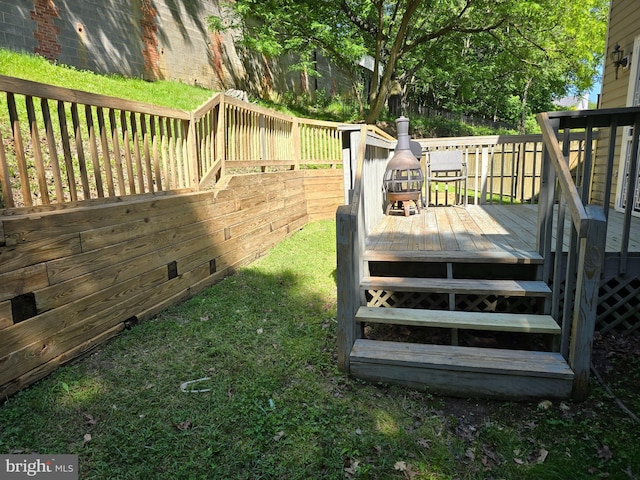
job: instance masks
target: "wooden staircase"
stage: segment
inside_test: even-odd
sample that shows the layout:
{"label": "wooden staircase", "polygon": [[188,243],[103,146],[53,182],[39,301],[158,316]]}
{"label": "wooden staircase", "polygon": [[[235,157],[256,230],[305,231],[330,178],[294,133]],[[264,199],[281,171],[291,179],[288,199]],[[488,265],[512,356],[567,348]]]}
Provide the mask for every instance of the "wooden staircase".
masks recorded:
{"label": "wooden staircase", "polygon": [[[509,398],[567,398],[571,396],[574,374],[562,356],[554,351],[561,328],[548,313],[551,291],[546,283],[540,280],[541,257],[535,252],[520,253],[439,251],[385,252],[366,250],[364,254],[365,274],[359,286],[367,301],[367,306],[360,306],[354,318],[361,326],[362,338],[356,339],[349,356],[350,370],[353,375],[368,380],[403,384],[449,395]],[[381,327],[403,329],[407,340],[393,335],[377,336],[364,333]],[[490,343],[497,337],[509,339],[507,344]],[[434,335],[410,335],[417,331],[433,331]],[[438,339],[424,344],[425,337]],[[469,338],[489,341],[469,342]],[[422,343],[413,340],[419,337]]]}

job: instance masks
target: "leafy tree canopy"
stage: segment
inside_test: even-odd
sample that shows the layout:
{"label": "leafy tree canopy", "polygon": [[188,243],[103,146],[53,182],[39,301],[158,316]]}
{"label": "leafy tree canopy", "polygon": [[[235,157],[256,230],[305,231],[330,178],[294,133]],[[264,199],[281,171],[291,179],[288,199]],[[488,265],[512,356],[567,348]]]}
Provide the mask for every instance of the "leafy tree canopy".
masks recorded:
{"label": "leafy tree canopy", "polygon": [[355,73],[358,61],[365,55],[373,57],[381,75],[373,77],[365,121],[374,123],[383,109],[392,79],[397,77],[404,86],[406,97],[433,106],[474,114],[491,115],[498,119],[522,121],[528,111],[549,108],[552,97],[586,91],[597,77],[603,49],[609,0],[420,0],[236,0],[230,4],[243,23],[245,45],[269,56],[277,56],[287,52],[296,52],[301,58],[299,66],[313,73],[313,50],[320,49],[338,65]]}

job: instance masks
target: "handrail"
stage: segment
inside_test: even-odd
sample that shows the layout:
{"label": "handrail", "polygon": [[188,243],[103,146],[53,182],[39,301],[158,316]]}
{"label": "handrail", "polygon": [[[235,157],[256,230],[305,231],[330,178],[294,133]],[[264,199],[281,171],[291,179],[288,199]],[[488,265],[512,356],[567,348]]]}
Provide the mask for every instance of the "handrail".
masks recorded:
{"label": "handrail", "polygon": [[182,110],[148,104],[136,101],[123,99],[77,90],[60,87],[12,77],[0,75],[0,91],[29,96],[105,108],[115,108],[123,110],[133,111],[149,115],[155,115],[185,120],[189,120],[189,112]]}
{"label": "handrail", "polygon": [[[338,353],[338,366],[342,371],[349,372],[349,355],[354,342],[360,336],[359,328],[355,321],[355,313],[364,301],[360,286],[364,271],[362,262],[367,235],[383,214],[382,181],[390,153],[395,146],[395,139],[386,134],[380,135],[377,129],[362,124],[357,130],[354,126],[344,130],[346,150],[343,167],[347,200],[344,205],[339,207],[336,214],[337,245],[337,288],[338,296],[337,309],[338,331],[337,335]],[[353,154],[354,147],[357,153]]]}
{"label": "handrail", "polygon": [[[565,357],[574,372],[573,397],[577,400],[583,400],[587,397],[590,371],[592,341],[596,322],[601,273],[604,263],[607,226],[608,193],[602,200],[602,204],[594,203],[592,197],[595,156],[591,140],[594,136],[594,128],[610,127],[609,137],[602,135],[609,143],[607,158],[604,179],[606,192],[611,192],[608,184],[612,182],[617,126],[639,116],[623,112],[614,116],[611,111],[595,111],[591,112],[559,112],[538,114],[537,119],[542,131],[546,151],[538,223],[538,246],[544,260],[543,279],[551,284],[553,289],[551,301],[545,308],[561,325],[560,353]],[[572,127],[584,131],[586,149],[583,162],[574,179],[569,169],[567,151]],[[565,212],[568,208],[571,228],[568,251],[564,253]],[[551,246],[552,227],[555,214],[556,249]],[[564,139],[562,149],[558,142],[558,133],[563,130]],[[630,173],[630,187],[635,191],[634,172]]]}
{"label": "handrail", "polygon": [[538,120],[549,156],[554,168],[563,193],[565,194],[572,219],[579,237],[582,238],[586,236],[588,227],[588,216],[577,188],[574,182],[565,157],[557,141],[557,135],[551,125],[548,113],[545,112],[538,114]]}

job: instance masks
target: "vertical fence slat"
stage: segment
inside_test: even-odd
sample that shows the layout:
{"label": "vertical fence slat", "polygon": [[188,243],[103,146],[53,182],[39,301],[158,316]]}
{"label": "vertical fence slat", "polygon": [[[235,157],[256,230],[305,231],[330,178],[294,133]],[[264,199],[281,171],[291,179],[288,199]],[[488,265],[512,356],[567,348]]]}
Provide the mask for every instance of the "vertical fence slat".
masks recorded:
{"label": "vertical fence slat", "polygon": [[96,189],[98,198],[104,198],[104,191],[102,181],[101,169],[99,161],[97,142],[91,106],[85,104],[85,113],[89,137],[89,143]]}
{"label": "vertical fence slat", "polygon": [[88,173],[86,167],[86,161],[84,153],[84,147],[82,137],[81,125],[79,119],[78,106],[75,102],[71,104],[72,123],[74,131],[74,135],[78,165],[80,173],[81,184],[83,189],[84,199],[90,199],[91,195],[88,177]]}
{"label": "vertical fence slat", "polygon": [[104,113],[102,107],[97,107],[96,114],[98,121],[99,134],[101,143],[102,157],[105,173],[105,177],[107,185],[107,191],[109,196],[115,196],[115,191],[113,179],[113,174],[111,166],[111,159],[109,151],[109,147],[106,127],[104,117]]}
{"label": "vertical fence slat", "polygon": [[63,185],[54,131],[51,117],[49,104],[47,98],[41,98],[41,108],[45,132],[50,161],[51,170],[54,182],[56,201],[59,203],[65,202],[65,198]]}
{"label": "vertical fence slat", "polygon": [[152,152],[153,164],[156,187],[158,191],[162,191],[163,189],[162,170],[160,164],[159,150],[158,133],[156,126],[156,123],[161,123],[159,118],[154,115],[149,117],[150,133],[152,140]]}
{"label": "vertical fence slat", "polygon": [[26,96],[25,100],[31,140],[33,156],[35,166],[38,185],[38,189],[40,194],[42,204],[50,204],[50,200],[49,195],[45,170],[44,165],[39,133],[39,129],[35,113],[33,98],[30,96]]}
{"label": "vertical fence slat", "polygon": [[607,175],[605,181],[605,189],[603,201],[604,214],[607,220],[610,206],[610,200],[612,188],[613,172],[613,167],[615,159],[617,128],[617,118],[613,117],[609,132],[609,145],[606,166]]}
{"label": "vertical fence slat", "polygon": [[57,111],[58,109],[58,119],[60,128],[64,159],[65,159],[65,167],[67,180],[67,184],[69,188],[71,200],[76,202],[78,199],[74,165],[71,151],[70,138],[66,117],[66,110],[64,102],[58,101]]}
{"label": "vertical fence slat", "polygon": [[154,191],[154,177],[152,169],[151,160],[151,149],[147,125],[147,120],[145,115],[141,113],[140,120],[143,144],[143,150],[145,171],[147,179],[147,191],[153,193]]}
{"label": "vertical fence slat", "polygon": [[124,158],[126,168],[128,184],[129,184],[129,194],[136,194],[136,186],[131,150],[131,143],[129,130],[127,125],[126,112],[127,111],[121,110],[120,115],[120,122],[122,131]]}
{"label": "vertical fence slat", "polygon": [[138,128],[138,124],[135,112],[130,112],[131,136],[133,144],[133,153],[135,161],[135,169],[137,180],[138,192],[141,193],[145,192],[144,171],[141,154],[140,143],[140,134]]}
{"label": "vertical fence slat", "polygon": [[173,123],[171,119],[167,117],[166,122],[166,127],[168,142],[168,152],[169,158],[168,158],[170,174],[170,184],[172,189],[178,188],[178,177],[176,161],[176,153],[175,136],[173,132]]}
{"label": "vertical fence slat", "polygon": [[161,162],[163,173],[163,184],[165,189],[171,189],[172,187],[170,175],[170,166],[168,156],[169,141],[168,134],[166,130],[167,118],[158,118],[158,124],[160,139],[160,154]]}
{"label": "vertical fence slat", "polygon": [[109,109],[109,117],[114,158],[114,165],[115,165],[118,182],[119,195],[126,195],[126,183],[124,178],[124,174],[122,166],[122,158],[120,148],[120,136],[118,133],[118,129],[116,117],[114,109]]}
{"label": "vertical fence slat", "polygon": [[33,206],[32,197],[29,177],[24,148],[18,115],[16,105],[14,93],[8,93],[7,98],[9,113],[13,136],[16,160],[20,177],[20,186],[23,199],[24,206]]}
{"label": "vertical fence slat", "polygon": [[12,208],[15,206],[14,202],[13,193],[10,181],[10,176],[4,148],[4,142],[0,130],[0,186],[2,190],[2,198],[4,206],[8,208]]}

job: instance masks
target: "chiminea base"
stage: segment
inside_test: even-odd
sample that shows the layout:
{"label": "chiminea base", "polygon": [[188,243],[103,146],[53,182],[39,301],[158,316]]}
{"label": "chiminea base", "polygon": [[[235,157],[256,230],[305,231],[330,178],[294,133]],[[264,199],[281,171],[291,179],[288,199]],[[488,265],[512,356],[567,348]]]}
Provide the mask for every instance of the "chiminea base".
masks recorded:
{"label": "chiminea base", "polygon": [[402,207],[405,216],[410,216],[411,201],[414,204],[418,214],[420,213],[421,196],[421,192],[417,191],[413,192],[388,192],[386,193],[388,203],[385,214],[389,215],[393,206],[402,202]]}

